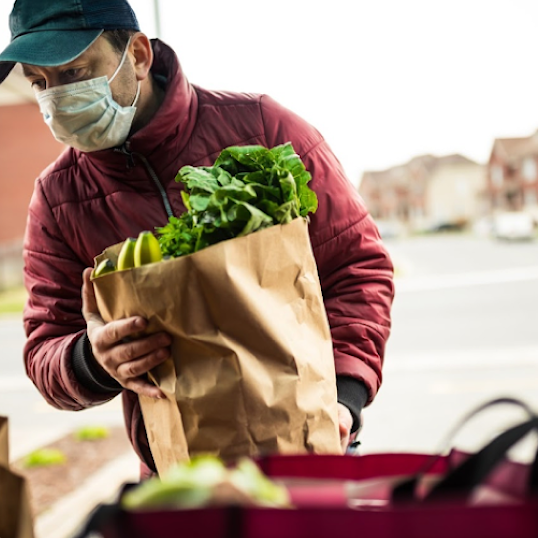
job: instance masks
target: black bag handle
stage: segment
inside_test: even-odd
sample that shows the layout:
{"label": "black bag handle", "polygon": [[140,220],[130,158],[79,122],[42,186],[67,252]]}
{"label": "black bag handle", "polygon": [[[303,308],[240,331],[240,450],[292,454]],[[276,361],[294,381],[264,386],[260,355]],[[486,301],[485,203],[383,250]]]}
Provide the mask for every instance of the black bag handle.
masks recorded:
{"label": "black bag handle", "polygon": [[[506,456],[507,451],[528,434],[534,430],[538,433],[538,416],[513,427],[499,435],[485,447],[471,456],[463,463],[439,482],[435,486],[426,497],[424,501],[435,501],[456,494],[465,499],[470,495],[474,488],[480,485],[489,474]],[[531,466],[529,478],[529,491],[538,494],[538,450]]]}
{"label": "black bag handle", "polygon": [[463,416],[449,432],[446,436],[441,445],[441,450],[437,451],[440,453],[445,452],[453,446],[453,441],[458,432],[472,419],[484,411],[494,406],[501,405],[512,405],[521,408],[527,415],[529,419],[531,419],[537,416],[534,410],[524,402],[518,399],[510,397],[500,397],[481,404]]}
{"label": "black bag handle", "polygon": [[[477,453],[469,457],[464,463],[448,473],[448,475],[439,482],[426,497],[425,501],[433,501],[451,494],[458,493],[460,499],[465,499],[470,495],[474,488],[481,484],[484,479],[506,455],[507,451],[515,444],[533,430],[538,431],[538,417],[528,405],[521,401],[513,398],[503,397],[484,403],[470,412],[451,430],[444,443],[445,448],[452,445],[452,440],[458,431],[472,418],[486,409],[499,404],[506,404],[515,405],[523,409],[530,417],[526,422],[517,425],[502,433]],[[440,457],[440,455],[434,455],[425,464],[414,477],[401,483],[393,489],[392,496],[392,502],[407,502],[415,500],[415,493],[418,482]],[[531,492],[538,493],[538,450],[531,466],[529,478],[529,487]]]}

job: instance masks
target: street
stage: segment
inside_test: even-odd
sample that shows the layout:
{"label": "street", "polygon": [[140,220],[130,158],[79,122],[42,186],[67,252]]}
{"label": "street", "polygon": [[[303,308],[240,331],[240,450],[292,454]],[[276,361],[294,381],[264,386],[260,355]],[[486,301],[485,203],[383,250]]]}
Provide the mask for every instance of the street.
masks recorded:
{"label": "street", "polygon": [[[508,396],[520,398],[538,410],[538,332],[536,328],[538,304],[538,243],[502,243],[470,236],[427,236],[385,242],[397,267],[396,294],[393,311],[393,331],[387,347],[383,384],[375,401],[365,412],[365,425],[361,436],[363,453],[379,451],[434,451],[457,421],[477,405],[495,397]],[[94,409],[76,413],[55,410],[46,403],[25,375],[21,358],[24,339],[20,318],[0,318],[0,337],[3,369],[0,379],[0,414],[9,415],[12,453],[11,458],[15,459],[37,446],[82,425],[122,424],[120,398]],[[463,448],[474,447],[522,416],[521,411],[497,408],[477,419],[456,438]]]}
{"label": "street", "polygon": [[[520,398],[538,410],[538,334],[536,327],[538,304],[538,243],[504,243],[477,237],[448,235],[420,237],[386,242],[400,276],[396,281],[396,295],[393,310],[393,328],[386,352],[383,384],[375,401],[365,412],[365,425],[362,436],[363,452],[400,450],[437,451],[444,438],[462,417],[484,401],[503,396]],[[475,449],[492,436],[524,416],[520,411],[504,406],[491,409],[475,419],[456,438],[455,445],[465,449]],[[518,453],[523,457],[529,446],[524,444]]]}

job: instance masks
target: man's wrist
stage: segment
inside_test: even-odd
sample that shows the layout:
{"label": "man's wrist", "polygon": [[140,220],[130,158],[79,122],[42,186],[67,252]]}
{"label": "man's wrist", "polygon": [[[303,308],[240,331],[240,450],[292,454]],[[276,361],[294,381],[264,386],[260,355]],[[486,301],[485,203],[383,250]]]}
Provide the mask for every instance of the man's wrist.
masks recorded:
{"label": "man's wrist", "polygon": [[85,331],[74,345],[72,353],[72,364],[73,372],[79,383],[89,390],[98,393],[105,393],[120,392],[123,387],[103,369],[97,362],[93,354],[90,341]]}
{"label": "man's wrist", "polygon": [[368,399],[368,392],[363,382],[350,376],[336,376],[338,402],[346,406],[351,412],[353,419],[353,424],[350,432],[353,433],[359,429],[360,423],[360,415]]}

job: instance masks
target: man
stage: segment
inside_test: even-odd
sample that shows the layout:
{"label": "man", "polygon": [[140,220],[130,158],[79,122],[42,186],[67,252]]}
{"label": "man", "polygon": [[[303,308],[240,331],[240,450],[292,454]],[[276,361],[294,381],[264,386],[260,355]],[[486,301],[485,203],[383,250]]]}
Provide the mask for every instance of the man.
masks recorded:
{"label": "man", "polygon": [[146,320],[136,317],[105,324],[98,312],[89,275],[94,256],[108,246],[147,229],[166,224],[168,217],[185,211],[174,177],[182,165],[211,165],[224,147],[256,143],[269,147],[290,141],[314,178],[310,184],[319,198],[319,209],[311,221],[310,234],[320,277],[334,345],[342,449],[348,445],[350,434],[359,428],[361,409],[372,401],[380,385],[384,349],[390,326],[390,308],[393,295],[392,266],[369,214],[322,136],[306,122],[267,96],[208,91],[189,84],[172,49],[157,39],[151,42],[140,30],[135,15],[125,0],[56,0],[45,5],[39,0],[17,0],[10,18],[12,41],[0,56],[0,82],[17,62],[21,62],[25,76],[34,88],[41,111],[54,136],[70,147],[38,177],[30,206],[24,249],[25,281],[30,296],[23,317],[28,338],[24,351],[27,373],[50,404],[63,409],[78,410],[103,403],[122,393],[126,425],[134,447],[143,462],[143,476],[154,468],[136,394],[161,398],[160,390],[145,380],[145,373],[170,357],[170,336],[161,333],[130,341],[128,337],[145,329]]}

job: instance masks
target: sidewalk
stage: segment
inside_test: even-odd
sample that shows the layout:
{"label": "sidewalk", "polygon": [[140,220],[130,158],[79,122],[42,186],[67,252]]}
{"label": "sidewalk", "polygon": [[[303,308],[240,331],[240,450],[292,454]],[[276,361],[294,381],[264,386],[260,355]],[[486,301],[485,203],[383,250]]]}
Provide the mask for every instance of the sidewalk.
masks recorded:
{"label": "sidewalk", "polygon": [[35,538],[71,538],[98,503],[113,501],[121,486],[127,482],[136,482],[139,478],[139,460],[134,452],[129,452],[112,461],[103,467],[94,475],[86,481],[74,492],[60,500],[46,512],[39,516],[34,523],[35,533]]}

